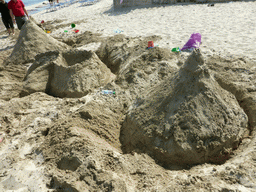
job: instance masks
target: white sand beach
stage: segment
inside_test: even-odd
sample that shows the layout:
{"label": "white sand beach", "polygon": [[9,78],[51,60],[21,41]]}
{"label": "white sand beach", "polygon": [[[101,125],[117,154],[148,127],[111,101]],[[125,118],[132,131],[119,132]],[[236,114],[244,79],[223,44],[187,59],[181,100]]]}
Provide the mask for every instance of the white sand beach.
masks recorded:
{"label": "white sand beach", "polygon": [[[118,29],[123,31],[122,33],[127,36],[143,36],[158,35],[162,37],[162,41],[154,42],[161,47],[182,47],[187,41],[192,33],[196,32],[202,34],[202,51],[208,54],[215,53],[220,53],[223,55],[232,55],[247,56],[252,58],[256,58],[256,29],[256,25],[255,21],[256,15],[256,2],[238,2],[216,3],[214,7],[207,7],[207,4],[196,4],[184,5],[180,4],[152,7],[139,8],[139,7],[122,9],[118,11],[113,11],[113,2],[110,0],[103,0],[91,6],[81,6],[81,3],[77,3],[65,8],[50,13],[42,12],[32,16],[37,20],[51,21],[56,19],[63,20],[67,23],[79,21],[82,22],[75,27],[80,30],[80,33],[87,31],[102,33],[105,36],[112,36],[116,34],[114,31]],[[55,31],[52,36],[60,36],[64,35],[64,30],[69,30],[72,28],[69,27]]]}
{"label": "white sand beach", "polygon": [[[256,190],[256,65],[256,1],[217,3],[209,7],[205,4],[183,4],[136,7],[113,10],[113,0],[100,0],[89,5],[80,1],[52,10],[47,9],[31,16],[38,25],[33,22],[27,22],[20,32],[15,28],[15,36],[8,36],[1,25],[0,37],[0,191],[36,191],[40,192],[69,191],[154,191],[158,192],[175,191],[181,192],[196,191],[227,191],[252,192]],[[199,33],[203,36],[200,48],[192,52],[172,53],[171,48],[184,46],[192,33]],[[158,47],[152,49],[146,49],[148,41],[153,40]],[[39,5],[32,5],[27,10],[36,9]],[[116,36],[119,32],[127,37]],[[45,34],[43,27],[51,32]],[[103,90],[107,91],[112,94],[105,95]],[[39,25],[43,19],[45,25]],[[77,25],[73,29],[71,23]]]}
{"label": "white sand beach", "polygon": [[[82,6],[83,2],[78,2],[51,12],[47,10],[31,15],[40,23],[41,20],[47,21],[62,20],[63,24],[72,22],[76,24],[76,28],[81,33],[88,31],[101,33],[104,36],[112,36],[116,34],[115,30],[120,30],[122,34],[132,37],[139,36],[149,36],[154,35],[161,36],[162,40],[154,43],[162,47],[166,47],[170,48],[177,47],[182,47],[188,40],[191,34],[195,32],[202,34],[202,43],[201,48],[203,53],[210,54],[222,54],[222,56],[233,56],[231,55],[247,56],[255,60],[256,50],[256,25],[255,21],[256,15],[256,2],[252,1],[244,2],[239,2],[217,3],[212,7],[208,7],[207,4],[179,4],[160,6],[149,6],[143,7],[125,8],[114,11],[112,0],[102,0],[90,6]],[[70,36],[76,35],[69,26],[55,31],[50,35],[56,37],[65,35]],[[0,44],[1,50],[10,45],[8,39],[3,39]],[[29,10],[37,7],[40,5],[34,5],[26,8]],[[68,33],[64,33],[64,30],[68,30]]]}
{"label": "white sand beach", "polygon": [[[160,42],[154,42],[161,47],[166,47],[170,48],[177,47],[182,47],[187,41],[192,33],[196,32],[202,34],[202,43],[201,48],[203,53],[210,54],[214,54],[247,56],[256,59],[256,49],[256,25],[255,21],[256,15],[256,2],[252,1],[244,2],[237,2],[217,3],[212,7],[208,7],[207,4],[180,4],[157,6],[153,6],[126,8],[114,11],[113,6],[113,1],[109,0],[102,0],[90,6],[82,6],[83,2],[78,2],[51,12],[47,10],[31,15],[39,22],[42,20],[47,21],[62,20],[63,24],[72,22],[76,24],[76,28],[82,33],[85,31],[97,32],[107,36],[112,36],[116,34],[114,31],[118,29],[122,31],[121,33],[127,36],[144,36],[157,35],[163,38]],[[51,34],[55,37],[66,35],[76,35],[72,32],[64,33],[64,30],[71,30],[71,27],[67,27],[58,29]],[[8,43],[3,39],[0,46],[3,50]],[[29,10],[33,9],[39,5],[34,5],[26,8]],[[79,21],[79,25],[75,23]]]}

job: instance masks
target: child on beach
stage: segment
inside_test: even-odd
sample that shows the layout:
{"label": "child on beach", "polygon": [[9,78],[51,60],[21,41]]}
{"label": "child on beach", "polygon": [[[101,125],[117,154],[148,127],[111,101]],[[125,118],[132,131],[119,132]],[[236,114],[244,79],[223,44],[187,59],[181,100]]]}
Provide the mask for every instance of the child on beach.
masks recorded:
{"label": "child on beach", "polygon": [[[8,4],[8,9],[10,10],[10,14],[12,18],[14,23],[15,23],[16,20],[16,22],[19,30],[21,30],[21,28],[26,21],[27,19],[25,15],[26,14],[29,20],[29,16],[27,10],[26,11],[25,6],[21,0],[11,0]],[[15,20],[14,18],[15,15]]]}
{"label": "child on beach", "polygon": [[6,4],[5,0],[1,0],[0,3],[0,11],[2,16],[2,20],[10,36],[12,30],[12,32],[13,36],[14,34],[14,28],[11,16],[10,15],[7,3]]}

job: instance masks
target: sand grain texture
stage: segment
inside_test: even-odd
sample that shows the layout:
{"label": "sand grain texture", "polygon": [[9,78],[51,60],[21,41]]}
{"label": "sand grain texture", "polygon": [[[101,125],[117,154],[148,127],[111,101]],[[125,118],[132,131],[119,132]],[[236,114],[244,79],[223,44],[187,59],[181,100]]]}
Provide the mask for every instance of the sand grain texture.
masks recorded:
{"label": "sand grain texture", "polygon": [[[103,0],[89,6],[82,6],[79,2],[52,12],[35,14],[34,18],[39,23],[44,19],[51,33],[47,35],[41,28],[30,22],[26,23],[28,30],[23,30],[11,58],[16,62],[1,66],[0,74],[0,191],[34,191],[38,192],[73,191],[158,191],[162,192],[171,191],[234,191],[251,192],[256,191],[256,137],[255,132],[256,112],[256,80],[255,43],[255,26],[253,22],[255,17],[255,1],[216,4],[212,7],[202,4],[142,7],[112,11],[112,1]],[[200,49],[193,52],[172,53],[171,48],[184,45],[193,31],[201,33],[203,43]],[[15,38],[8,38],[1,32],[0,50],[4,57],[0,61],[7,64],[6,58],[10,55],[16,42]],[[153,40],[157,46],[151,49],[147,49],[148,40]],[[102,94],[101,90],[115,90],[116,94],[108,95]],[[73,33],[70,23],[75,23],[79,33]],[[124,30],[119,34],[114,33],[116,29]]]}

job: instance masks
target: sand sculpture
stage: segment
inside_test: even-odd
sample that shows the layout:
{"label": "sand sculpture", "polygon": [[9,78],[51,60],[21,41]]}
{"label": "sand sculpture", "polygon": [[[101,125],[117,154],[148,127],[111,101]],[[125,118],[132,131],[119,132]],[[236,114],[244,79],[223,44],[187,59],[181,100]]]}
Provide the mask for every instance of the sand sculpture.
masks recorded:
{"label": "sand sculpture", "polygon": [[24,79],[24,90],[21,94],[22,96],[36,92],[40,91],[45,92],[51,95],[59,97],[81,97],[86,95],[95,88],[106,85],[109,82],[115,78],[115,76],[101,61],[94,52],[82,50],[71,50],[62,52],[55,51],[43,53],[36,56],[35,59],[36,60],[30,67]]}
{"label": "sand sculpture", "polygon": [[10,57],[7,61],[6,63],[10,63],[19,64],[29,63],[34,61],[34,58],[37,54],[47,52],[45,51],[64,50],[69,48],[69,46],[65,44],[58,41],[52,37],[47,34],[39,27],[32,21],[29,21],[25,23],[26,24],[22,28],[19,35],[17,42],[14,47],[13,51]]}
{"label": "sand sculpture", "polygon": [[248,130],[247,128],[248,120],[246,115],[236,99],[233,95],[220,87],[213,77],[210,71],[204,63],[204,60],[199,50],[194,50],[192,54],[189,56],[184,65],[174,76],[153,88],[153,92],[149,93],[147,97],[139,103],[134,104],[134,107],[129,112],[121,130],[122,134],[121,141],[125,152],[137,151],[146,152],[162,163],[166,166],[174,164],[199,164],[207,162],[220,163],[225,161],[228,157],[229,151],[237,147],[239,141]]}
{"label": "sand sculpture", "polygon": [[[100,39],[101,45],[97,52],[72,50],[54,50],[38,54],[37,45],[27,50],[37,54],[33,59],[24,58],[23,62],[34,62],[27,70],[29,63],[17,65],[11,63],[0,70],[1,94],[0,107],[0,191],[131,191],[253,191],[256,187],[255,161],[256,157],[255,148],[255,102],[255,63],[243,58],[228,59],[208,56],[197,50],[183,60],[182,53],[176,54],[160,47],[146,49],[148,39],[156,41],[152,38],[113,36]],[[73,41],[78,45],[93,40],[93,35],[82,34]],[[98,95],[99,86],[116,91],[116,95]],[[19,93],[23,83],[23,91],[19,99]],[[43,41],[48,42],[48,34]],[[80,43],[83,35],[85,40]],[[15,94],[11,90],[15,90]]]}

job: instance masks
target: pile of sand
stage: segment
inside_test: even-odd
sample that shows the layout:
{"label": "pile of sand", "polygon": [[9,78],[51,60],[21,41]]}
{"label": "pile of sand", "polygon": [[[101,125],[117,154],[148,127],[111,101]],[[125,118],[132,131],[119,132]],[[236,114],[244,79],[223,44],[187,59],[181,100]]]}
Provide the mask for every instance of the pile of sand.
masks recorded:
{"label": "pile of sand", "polygon": [[122,128],[122,135],[121,139],[124,152],[138,151],[148,153],[167,167],[174,164],[201,164],[206,162],[221,163],[225,161],[229,156],[232,149],[237,148],[239,141],[245,134],[249,132],[247,128],[248,118],[239,104],[234,95],[233,95],[219,86],[208,68],[204,63],[204,59],[199,50],[194,50],[180,70],[170,78],[151,88],[146,98],[136,103],[133,108],[129,112]]}
{"label": "pile of sand", "polygon": [[36,61],[31,65],[24,79],[24,88],[22,96],[36,92],[42,91],[54,96],[61,97],[81,97],[86,95],[94,89],[105,85],[114,79],[115,75],[103,64],[96,54],[90,51],[80,50],[70,50],[68,51],[60,52],[56,51],[48,52],[37,55],[35,58]]}
{"label": "pile of sand", "polygon": [[11,64],[9,63],[18,64],[22,64],[29,63],[34,61],[34,58],[37,54],[47,52],[45,51],[64,50],[69,48],[69,46],[65,44],[58,41],[47,34],[32,21],[30,21],[30,20],[25,23],[20,32],[17,42],[14,47],[12,54],[6,62],[6,64]]}
{"label": "pile of sand", "polygon": [[[0,191],[146,191],[248,191],[256,188],[255,146],[256,142],[255,135],[250,132],[252,137],[244,138],[243,135],[255,128],[256,117],[255,64],[243,59],[228,60],[223,58],[202,56],[201,51],[197,50],[187,58],[182,58],[185,54],[175,54],[169,49],[158,47],[147,49],[148,38],[156,41],[161,38],[156,36],[131,38],[120,35],[99,39],[101,45],[97,52],[72,50],[57,50],[43,52],[32,58],[21,56],[22,62],[34,61],[26,72],[26,65],[8,65],[0,70],[0,78],[13,92],[1,90],[1,94],[11,99],[10,101],[0,100],[0,160]],[[91,42],[89,37],[97,37],[92,34],[86,33],[73,40],[77,46]],[[115,90],[117,95],[102,95],[101,89]],[[19,98],[18,93],[22,87],[22,83],[25,97]],[[39,40],[43,43],[49,41],[47,34]],[[25,51],[33,53],[39,51],[27,47]],[[206,162],[221,164],[211,164]],[[175,166],[180,164],[185,166]]]}

